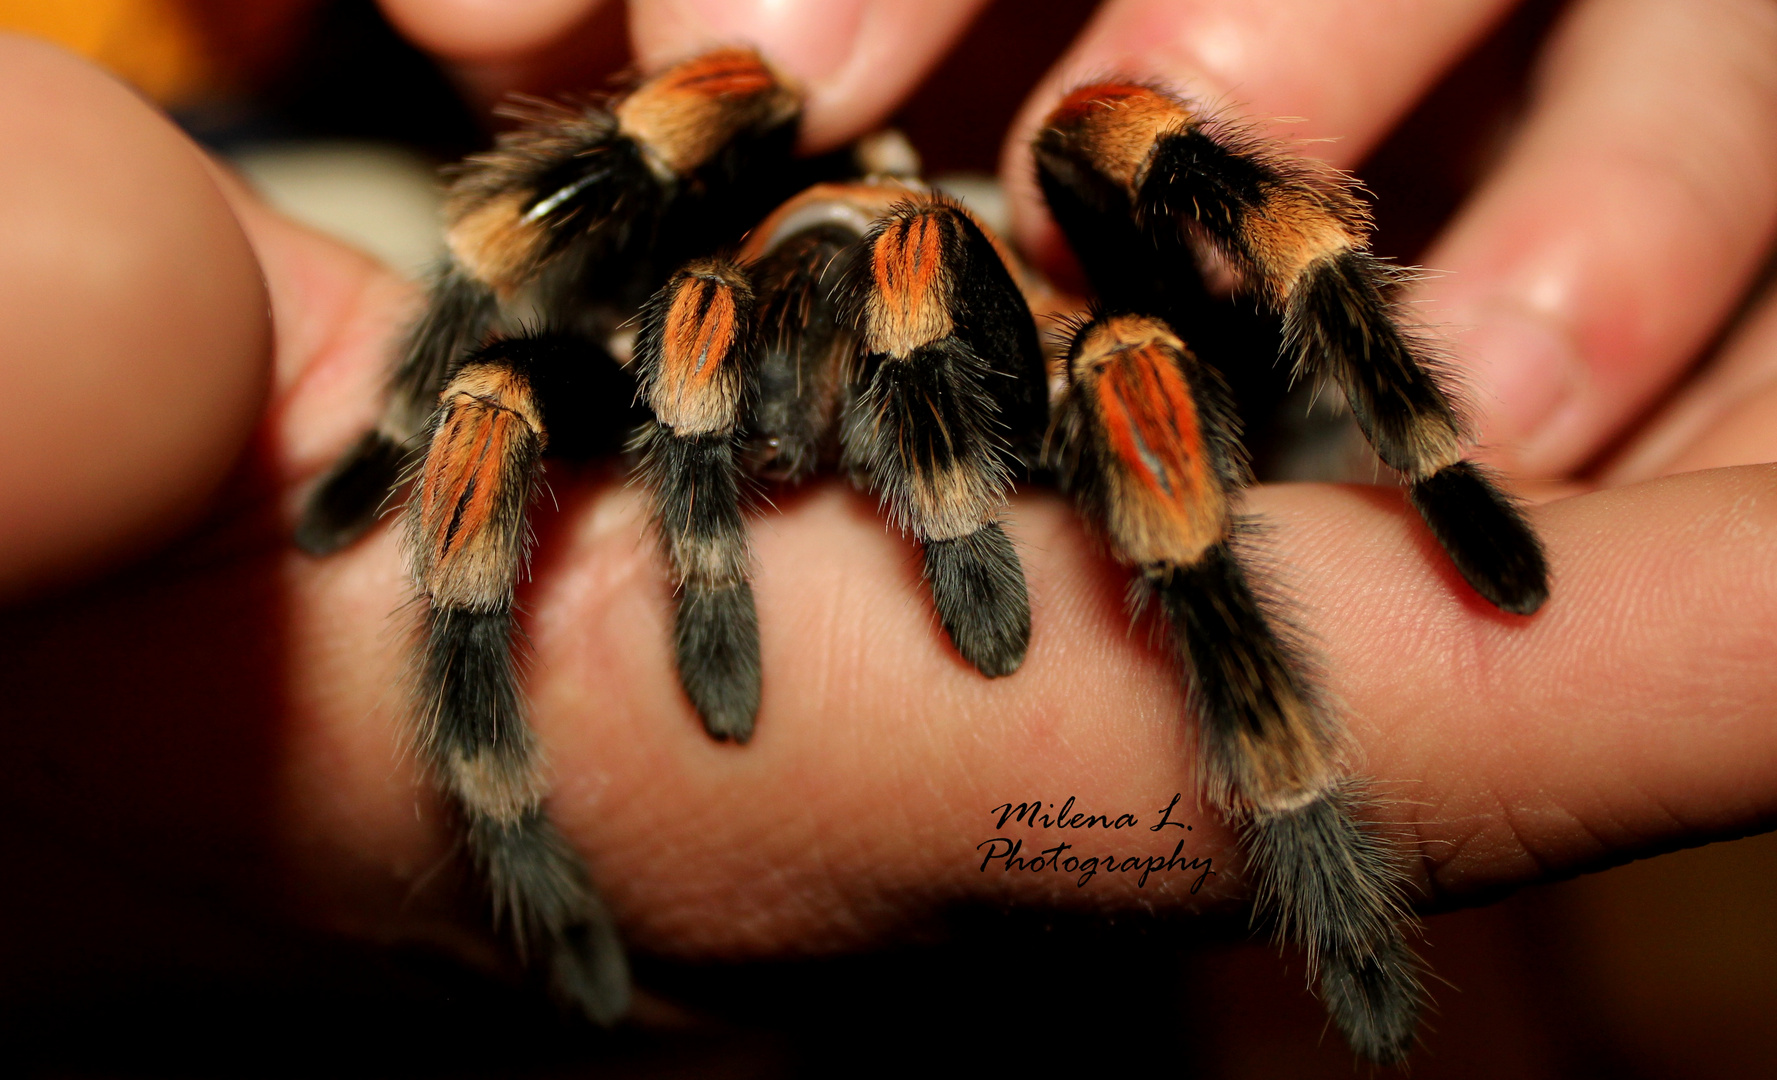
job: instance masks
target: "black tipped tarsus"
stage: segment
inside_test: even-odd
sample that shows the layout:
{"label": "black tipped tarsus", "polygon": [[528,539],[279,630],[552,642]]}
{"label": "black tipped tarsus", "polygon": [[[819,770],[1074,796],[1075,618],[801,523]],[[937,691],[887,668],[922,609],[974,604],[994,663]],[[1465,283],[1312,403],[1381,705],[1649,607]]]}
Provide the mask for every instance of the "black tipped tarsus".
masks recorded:
{"label": "black tipped tarsus", "polygon": [[1409,498],[1461,574],[1481,596],[1500,609],[1513,614],[1530,615],[1540,608],[1549,593],[1547,562],[1540,542],[1515,501],[1495,484],[1481,467],[1462,460],[1409,487]]}
{"label": "black tipped tarsus", "polygon": [[1415,1040],[1418,1019],[1425,998],[1419,978],[1423,965],[1396,930],[1366,955],[1331,953],[1323,958],[1319,987],[1324,1006],[1355,1052],[1380,1065],[1394,1065],[1405,1060]]}
{"label": "black tipped tarsus", "polygon": [[752,591],[747,581],[749,571],[736,440],[732,435],[681,437],[656,424],[642,437],[642,476],[653,497],[655,522],[663,549],[681,587],[675,618],[674,643],[681,683],[711,736],[744,742],[750,737],[761,693],[758,627]]}
{"label": "black tipped tarsus", "polygon": [[621,943],[609,911],[592,886],[582,862],[541,809],[536,808],[507,823],[466,810],[466,835],[471,857],[489,891],[497,919],[507,920],[522,955],[539,958],[547,967],[552,993],[599,1025],[611,1026],[627,1011],[630,995],[629,973]]}
{"label": "black tipped tarsus", "polygon": [[597,1023],[609,1026],[627,1010],[629,987],[627,965],[613,921],[579,858],[543,812],[534,737],[524,722],[512,652],[511,612],[432,611],[423,658],[418,744],[459,816],[476,873],[488,892],[497,920],[507,921],[521,956],[537,959],[547,967],[553,994]]}
{"label": "black tipped tarsus", "polygon": [[370,529],[401,477],[406,456],[403,447],[379,431],[370,431],[338,460],[311,494],[294,537],[298,548],[311,555],[323,556],[346,547]]}
{"label": "black tipped tarsus", "polygon": [[711,737],[745,743],[751,738],[761,696],[761,671],[757,617],[751,585],[744,581],[724,587],[710,588],[688,581],[678,601],[674,638],[677,667],[684,688]]}
{"label": "black tipped tarsus", "polygon": [[1258,912],[1273,921],[1279,938],[1304,947],[1312,968],[1319,967],[1322,999],[1354,1050],[1379,1063],[1394,1063],[1406,1057],[1425,997],[1418,977],[1422,966],[1405,942],[1403,927],[1411,925],[1403,870],[1388,837],[1377,827],[1354,816],[1350,810],[1360,797],[1351,781],[1304,806],[1284,812],[1255,814],[1243,827],[1243,837],[1257,880]]}
{"label": "black tipped tarsus", "polygon": [[1021,666],[1028,647],[1030,632],[1030,611],[1026,585],[1015,547],[998,522],[990,522],[966,537],[924,543],[924,570],[942,625],[962,657],[991,679],[1011,674]]}

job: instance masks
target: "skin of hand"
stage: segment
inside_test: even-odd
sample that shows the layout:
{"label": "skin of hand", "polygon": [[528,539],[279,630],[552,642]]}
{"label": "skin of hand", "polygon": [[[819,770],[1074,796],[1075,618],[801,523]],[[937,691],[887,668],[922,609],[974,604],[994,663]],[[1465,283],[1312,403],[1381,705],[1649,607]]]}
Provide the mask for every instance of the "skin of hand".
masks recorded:
{"label": "skin of hand", "polygon": [[[35,419],[5,429],[6,505],[22,507],[0,539],[8,686],[1,792],[31,830],[19,845],[108,868],[131,891],[185,894],[376,942],[421,937],[473,954],[487,944],[424,885],[447,854],[444,825],[402,744],[405,578],[388,529],[329,561],[305,559],[286,540],[306,487],[371,419],[389,343],[416,306],[412,289],[366,259],[271,214],[119,86],[51,49],[5,39],[0,71],[12,144],[43,148],[7,167],[0,236],[55,236],[1,267],[0,359]],[[554,499],[537,507],[538,560],[521,596],[533,645],[532,718],[553,763],[552,813],[587,856],[637,950],[690,959],[802,956],[894,941],[962,900],[1109,912],[1226,910],[1243,896],[1232,874],[1191,892],[1187,882],[982,873],[976,850],[1005,801],[1072,794],[1083,808],[1152,816],[1190,782],[1190,740],[1175,671],[1127,622],[1121,579],[1053,494],[1019,495],[1010,516],[1032,586],[1033,650],[1018,676],[990,683],[964,668],[931,623],[911,544],[884,529],[871,500],[828,483],[781,497],[753,531],[766,687],[758,738],[743,750],[705,739],[669,670],[666,590],[636,497],[610,465],[550,469]],[[1673,197],[1673,221],[1645,230],[1652,252],[1568,266],[1568,285],[1532,294],[1596,387],[1585,439],[1545,460],[1590,462],[1619,446],[1597,490],[1536,508],[1556,576],[1554,600],[1531,620],[1499,615],[1467,591],[1394,490],[1287,486],[1254,492],[1249,507],[1272,521],[1274,553],[1391,818],[1420,844],[1416,880],[1432,908],[1647,853],[1767,828],[1777,804],[1770,649],[1777,636],[1777,473],[1768,466],[1777,323],[1764,304],[1637,435],[1620,431],[1721,320],[1770,243],[1769,207],[1738,205],[1730,258],[1706,281],[1665,282],[1702,297],[1702,314],[1647,311],[1628,345],[1573,329],[1654,287],[1663,261],[1719,204]],[[1413,5],[1390,24],[1386,54],[1325,48],[1328,33],[1373,42],[1355,5],[1297,5],[1326,21],[1301,27],[1208,4],[1161,4],[1110,2],[1033,102],[1117,58],[1216,98],[1238,92],[1250,115],[1304,115],[1344,138],[1328,156],[1350,166],[1504,4]],[[1650,37],[1641,4],[1593,0],[1562,19],[1526,131],[1552,131],[1514,150],[1445,237],[1473,296],[1553,272],[1527,216],[1544,190],[1525,177],[1556,168],[1589,80],[1630,65],[1622,51]],[[887,112],[959,28],[967,11],[859,93],[877,106],[816,94],[809,142],[835,142]],[[689,2],[635,6],[630,16],[643,57],[682,54],[738,28],[697,29]],[[1501,336],[1471,357],[1487,432],[1533,423],[1495,373],[1536,348]],[[1188,810],[1194,853],[1226,860],[1231,839],[1211,817]],[[1776,144],[1746,127],[1717,151],[1757,156]],[[1737,33],[1769,28],[1746,5],[1722,4]],[[585,17],[590,5],[542,4],[561,28]],[[391,16],[426,44],[417,16],[387,0]],[[1528,437],[1497,447],[1536,471]],[[1747,125],[1777,116],[1762,100],[1744,106]],[[899,25],[865,2],[857,25]],[[1045,226],[1030,214],[1022,234],[1040,248]],[[1487,220],[1515,239],[1487,246]],[[1650,480],[1673,469],[1745,466]]]}

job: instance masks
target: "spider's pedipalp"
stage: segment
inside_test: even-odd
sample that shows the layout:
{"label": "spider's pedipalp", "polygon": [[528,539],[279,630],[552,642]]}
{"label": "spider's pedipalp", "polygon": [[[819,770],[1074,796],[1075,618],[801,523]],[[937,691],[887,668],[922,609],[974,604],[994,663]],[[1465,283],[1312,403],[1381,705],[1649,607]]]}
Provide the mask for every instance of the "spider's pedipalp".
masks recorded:
{"label": "spider's pedipalp", "polygon": [[821,224],[799,231],[752,264],[759,295],[758,322],[759,345],[757,402],[749,425],[748,470],[768,480],[795,483],[808,477],[834,457],[833,437],[848,387],[849,360],[856,347],[849,329],[840,323],[832,286],[842,277],[859,234],[837,224]]}
{"label": "spider's pedipalp", "polygon": [[1428,477],[1414,481],[1408,490],[1409,498],[1463,577],[1491,604],[1512,614],[1531,615],[1548,597],[1548,572],[1541,544],[1516,501],[1488,478],[1487,471],[1466,459],[1449,465]]}
{"label": "spider's pedipalp", "polygon": [[417,669],[416,745],[462,819],[470,852],[496,908],[523,947],[541,948],[558,991],[595,1021],[610,1022],[627,1009],[628,971],[610,919],[582,864],[542,811],[547,789],[534,736],[525,721],[514,656],[513,584],[525,565],[529,536],[525,518],[546,443],[544,392],[564,358],[564,342],[516,337],[482,350],[456,371],[441,394],[407,511],[405,541],[410,571],[428,606]]}
{"label": "spider's pedipalp", "polygon": [[643,453],[640,474],[652,497],[655,526],[679,587],[675,625],[675,650],[681,682],[711,736],[743,742],[750,737],[760,698],[759,642],[741,503],[743,482],[739,459],[740,434],[755,379],[755,301],[749,274],[735,263],[710,258],[694,262],[677,273],[646,306],[636,347],[643,394],[656,419],[637,442]]}
{"label": "spider's pedipalp", "polygon": [[998,521],[1012,478],[1010,462],[1015,452],[1033,456],[1046,423],[1047,379],[1035,325],[1002,256],[977,224],[958,206],[927,195],[900,201],[866,236],[842,286],[846,321],[856,329],[862,358],[857,395],[842,431],[846,463],[881,493],[895,523],[912,531],[924,550],[927,578],[941,621],[961,655],[990,678],[1012,673],[1022,662],[1029,640],[1029,604],[1021,566]]}
{"label": "spider's pedipalp", "polygon": [[1385,839],[1349,813],[1350,782],[1341,776],[1342,731],[1316,685],[1313,669],[1275,597],[1268,596],[1251,580],[1236,550],[1253,534],[1236,512],[1235,500],[1248,479],[1231,406],[1219,381],[1163,320],[1145,314],[1110,313],[1080,324],[1068,349],[1066,390],[1058,409],[1055,450],[1059,475],[1119,561],[1140,571],[1135,599],[1157,607],[1188,677],[1187,692],[1199,718],[1199,775],[1205,795],[1238,824],[1259,883],[1259,907],[1275,921],[1280,936],[1304,946],[1312,963],[1324,963],[1323,997],[1356,1048],[1377,1060],[1397,1060],[1410,1042],[1420,1003],[1416,961],[1404,943],[1404,880]]}
{"label": "spider's pedipalp", "polygon": [[1416,493],[1413,501],[1463,574],[1483,596],[1509,612],[1532,613],[1547,595],[1546,566],[1539,542],[1504,494],[1462,459],[1467,433],[1451,396],[1440,382],[1436,354],[1410,330],[1389,294],[1398,272],[1368,252],[1369,216],[1350,177],[1269,151],[1257,139],[1224,122],[1205,118],[1187,102],[1159,88],[1136,83],[1108,83],[1076,89],[1055,109],[1034,143],[1039,180],[1088,275],[1107,295],[1171,317],[1177,313],[1165,294],[1180,292],[1189,241],[1200,237],[1225,257],[1249,288],[1283,316],[1285,340],[1298,373],[1327,378],[1342,387],[1356,420],[1382,461],[1417,488],[1449,469],[1445,482]]}
{"label": "spider's pedipalp", "polygon": [[836,427],[849,395],[856,343],[852,330],[841,317],[836,292],[875,217],[907,193],[903,188],[856,184],[817,184],[785,203],[749,234],[739,256],[750,265],[758,299],[758,397],[750,419],[746,455],[749,471],[768,480],[796,483],[836,457]]}

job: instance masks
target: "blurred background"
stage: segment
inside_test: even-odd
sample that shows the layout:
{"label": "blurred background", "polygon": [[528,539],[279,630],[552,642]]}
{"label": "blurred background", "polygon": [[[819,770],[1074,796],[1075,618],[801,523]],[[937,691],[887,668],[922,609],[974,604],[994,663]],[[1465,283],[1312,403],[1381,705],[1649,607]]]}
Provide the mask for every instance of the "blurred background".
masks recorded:
{"label": "blurred background", "polygon": [[[241,940],[256,959],[249,974],[223,950],[144,966],[83,956],[78,977],[21,987],[0,971],[0,1057],[32,1075],[765,1076],[898,1073],[942,1064],[991,1070],[1164,1070],[1168,1076],[1353,1076],[1353,1061],[1305,987],[1301,965],[1248,938],[1243,925],[1119,918],[1114,925],[1058,920],[1040,911],[955,911],[943,940],[869,956],[767,965],[684,966],[637,958],[650,1022],[607,1034],[564,1023],[518,987],[490,983],[435,956],[396,954],[254,926]],[[1411,1066],[1415,1077],[1777,1077],[1777,834],[1657,857],[1427,918],[1424,954],[1437,973],[1435,1007]],[[369,0],[0,0],[0,28],[51,38],[129,80],[284,210],[415,275],[440,252],[436,167],[487,144],[492,128],[475,71],[445,71],[403,43]],[[1561,5],[1530,2],[1460,64],[1358,171],[1377,198],[1380,252],[1412,264],[1491,160],[1514,123],[1538,44]],[[934,174],[992,173],[1003,130],[1027,92],[1091,14],[1086,0],[997,1],[897,118]],[[626,46],[622,4],[610,4],[528,75],[535,93],[603,88],[623,66]],[[153,935],[156,912],[129,912]],[[95,900],[94,919],[126,918]]]}

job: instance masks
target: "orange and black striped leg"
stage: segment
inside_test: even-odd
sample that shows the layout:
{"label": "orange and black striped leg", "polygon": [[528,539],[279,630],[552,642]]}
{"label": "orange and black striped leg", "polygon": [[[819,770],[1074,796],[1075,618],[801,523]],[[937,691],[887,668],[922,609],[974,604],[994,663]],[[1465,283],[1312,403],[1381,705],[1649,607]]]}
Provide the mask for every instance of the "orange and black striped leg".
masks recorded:
{"label": "orange and black striped leg", "polygon": [[1465,432],[1450,399],[1439,385],[1427,344],[1406,331],[1387,290],[1393,270],[1362,250],[1349,250],[1308,263],[1290,285],[1284,307],[1286,344],[1296,351],[1298,369],[1327,371],[1342,386],[1355,415],[1381,460],[1407,478],[1409,499],[1465,579],[1484,598],[1503,611],[1532,615],[1548,597],[1548,569],[1542,545],[1516,502],[1498,486],[1489,472],[1463,456]]}
{"label": "orange and black striped leg", "polygon": [[[1381,460],[1409,480],[1412,500],[1463,575],[1482,596],[1504,610],[1527,615],[1547,599],[1547,566],[1539,540],[1515,505],[1479,468],[1463,459],[1466,430],[1439,376],[1435,353],[1409,331],[1389,294],[1397,272],[1368,252],[1369,217],[1351,179],[1268,151],[1253,138],[1203,116],[1188,102],[1151,86],[1110,82],[1075,90],[1052,114],[1034,144],[1043,186],[1054,198],[1057,216],[1083,260],[1099,262],[1094,280],[1119,281],[1133,277],[1117,265],[1119,258],[1138,265],[1157,251],[1179,250],[1191,234],[1214,245],[1255,292],[1284,317],[1286,339],[1298,372],[1330,378],[1341,386],[1359,423]],[[1114,243],[1128,232],[1130,220],[1147,244]]]}
{"label": "orange and black striped leg", "polygon": [[1398,1061],[1412,1042],[1421,1000],[1417,964],[1402,935],[1407,916],[1402,875],[1389,840],[1351,814],[1356,785],[1341,775],[1339,725],[1317,691],[1311,666],[1280,613],[1281,604],[1254,588],[1235,550],[1253,531],[1235,513],[1235,500],[1248,479],[1226,393],[1164,321],[1143,315],[1115,314],[1093,318],[1078,329],[1068,351],[1068,386],[1059,408],[1056,445],[1060,478],[1119,561],[1138,570],[1136,598],[1157,606],[1180,659],[1200,722],[1199,772],[1206,795],[1242,832],[1262,904],[1284,938],[1301,945],[1322,971],[1322,997],[1356,1049],[1376,1061]]}
{"label": "orange and black striped leg", "polygon": [[652,497],[656,527],[679,588],[675,626],[675,653],[682,684],[711,736],[743,742],[751,736],[760,698],[759,641],[742,507],[743,480],[739,460],[741,428],[754,377],[754,296],[747,273],[733,263],[712,259],[692,263],[678,273],[646,306],[636,352],[644,396],[655,417],[638,441],[643,452],[641,476]]}
{"label": "orange and black striped leg", "polygon": [[[524,125],[500,138],[493,151],[470,158],[451,186],[446,203],[449,253],[460,272],[508,298],[535,281],[542,270],[571,249],[580,253],[577,288],[582,300],[640,301],[631,292],[640,278],[651,291],[676,264],[661,265],[663,259],[684,259],[681,248],[692,242],[702,249],[734,239],[785,194],[762,176],[783,184],[800,119],[800,94],[750,49],[720,49],[668,67],[613,102],[571,106],[529,99],[505,110]],[[718,226],[733,230],[733,237],[711,234]]]}
{"label": "orange and black striped leg", "polygon": [[842,430],[845,460],[880,492],[896,524],[911,530],[923,547],[925,573],[941,622],[961,655],[988,677],[1008,676],[1021,665],[1030,639],[1029,603],[1020,561],[1000,522],[1011,481],[1012,448],[1034,448],[1046,423],[1046,383],[1033,320],[998,253],[976,223],[958,207],[938,199],[901,202],[865,239],[842,288],[848,321],[857,329],[863,359],[860,388]]}
{"label": "orange and black striped leg", "polygon": [[435,274],[425,313],[409,330],[400,361],[389,382],[385,410],[376,427],[366,433],[325,474],[309,498],[295,536],[298,547],[312,555],[325,555],[347,546],[369,529],[399,486],[407,460],[419,435],[424,431],[449,370],[489,332],[498,310],[492,290],[454,270],[447,261]]}
{"label": "orange and black striped leg", "polygon": [[546,438],[533,354],[522,341],[500,343],[471,357],[443,389],[430,429],[429,445],[406,515],[406,542],[411,572],[427,603],[427,622],[419,658],[416,745],[460,815],[469,852],[491,895],[497,916],[509,922],[521,951],[541,951],[555,993],[600,1023],[611,1023],[628,1008],[628,972],[613,922],[579,858],[547,817],[543,804],[546,789],[535,739],[525,722],[514,657],[513,585],[525,564],[528,541],[526,514],[538,477]]}
{"label": "orange and black striped leg", "polygon": [[[326,554],[349,543],[368,528],[399,478],[409,440],[418,435],[449,370],[491,330],[502,307],[529,297],[544,304],[551,325],[569,324],[562,304],[610,303],[632,308],[690,251],[737,236],[785,194],[786,164],[800,123],[800,94],[750,49],[719,49],[664,69],[615,102],[571,106],[533,100],[506,110],[524,125],[502,137],[493,151],[471,158],[453,179],[446,203],[448,260],[435,279],[426,314],[415,324],[394,379],[385,416],[322,479],[297,530],[297,544],[313,554]],[[570,288],[540,286],[544,272],[570,263]]]}

